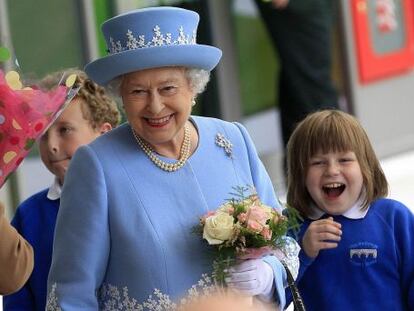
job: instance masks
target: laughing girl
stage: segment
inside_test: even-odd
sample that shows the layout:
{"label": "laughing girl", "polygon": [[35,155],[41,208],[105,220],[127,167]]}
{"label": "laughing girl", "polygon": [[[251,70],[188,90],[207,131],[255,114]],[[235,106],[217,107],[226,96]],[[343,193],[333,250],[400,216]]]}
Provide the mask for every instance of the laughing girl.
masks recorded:
{"label": "laughing girl", "polygon": [[297,282],[308,310],[414,310],[414,242],[412,232],[414,232],[414,216],[410,210],[400,202],[385,198],[388,192],[388,184],[366,133],[357,119],[346,113],[334,110],[327,110],[310,114],[297,126],[288,144],[288,184],[287,203],[298,210],[304,217],[305,221],[299,234],[299,242],[302,247],[300,255],[301,266]]}

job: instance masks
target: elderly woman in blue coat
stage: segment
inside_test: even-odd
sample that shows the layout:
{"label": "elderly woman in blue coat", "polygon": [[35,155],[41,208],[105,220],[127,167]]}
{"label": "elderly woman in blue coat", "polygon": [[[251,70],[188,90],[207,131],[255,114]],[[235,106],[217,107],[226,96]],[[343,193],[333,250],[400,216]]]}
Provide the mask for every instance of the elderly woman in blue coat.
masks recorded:
{"label": "elderly woman in blue coat", "polygon": [[[264,204],[277,207],[278,203],[269,177],[259,159],[250,137],[242,125],[211,118],[191,116],[191,110],[197,96],[204,88],[209,79],[209,74],[219,61],[222,52],[215,47],[197,44],[195,38],[199,16],[195,12],[171,7],[159,7],[136,10],[117,16],[105,22],[102,27],[110,55],[89,63],[85,69],[89,76],[102,86],[116,80],[128,122],[77,151],[71,162],[65,181],[56,227],[53,258],[48,284],[47,310],[147,310],[158,304],[148,297],[155,292],[162,305],[167,297],[173,301],[181,297],[207,273],[211,272],[212,264],[205,245],[191,230],[198,222],[200,216],[219,207],[236,185],[253,185]],[[263,300],[276,301],[282,308],[285,302],[284,293],[285,271],[280,261],[274,255],[257,259],[248,260],[235,267],[228,280],[229,286]],[[297,265],[297,257],[287,255],[287,265]]]}

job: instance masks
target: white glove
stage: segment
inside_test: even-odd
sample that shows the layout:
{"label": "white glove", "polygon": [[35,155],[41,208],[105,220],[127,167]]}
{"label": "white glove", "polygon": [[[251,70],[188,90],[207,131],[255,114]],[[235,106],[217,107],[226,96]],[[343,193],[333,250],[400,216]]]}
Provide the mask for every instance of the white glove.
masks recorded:
{"label": "white glove", "polygon": [[272,299],[274,288],[273,282],[274,278],[274,274],[271,266],[261,259],[248,259],[250,260],[245,260],[238,264],[228,269],[229,276],[226,279],[227,286],[234,289],[245,295],[254,296],[258,295],[262,299],[268,301]]}

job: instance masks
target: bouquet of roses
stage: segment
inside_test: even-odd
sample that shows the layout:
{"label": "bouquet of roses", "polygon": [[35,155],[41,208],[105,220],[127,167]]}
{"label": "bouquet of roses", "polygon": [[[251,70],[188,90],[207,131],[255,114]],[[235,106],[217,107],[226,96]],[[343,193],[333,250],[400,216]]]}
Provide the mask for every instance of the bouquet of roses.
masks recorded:
{"label": "bouquet of roses", "polygon": [[20,79],[19,73],[15,71],[10,71],[5,73],[0,69],[0,188],[7,178],[19,165],[30,150],[37,138],[41,136],[47,129],[50,124],[55,120],[66,105],[77,94],[77,88],[71,88],[77,76],[62,77],[62,82],[51,90],[42,90],[37,86],[33,85],[25,87]]}
{"label": "bouquet of roses", "polygon": [[213,265],[213,276],[216,282],[222,285],[225,284],[224,280],[226,276],[226,269],[240,259],[259,258],[265,255],[272,254],[278,255],[285,242],[285,236],[288,230],[298,226],[296,214],[292,214],[292,217],[287,217],[283,215],[277,210],[262,203],[254,189],[246,187],[235,187],[236,192],[231,194],[236,196],[228,200],[215,211],[209,212],[201,218],[196,230],[214,249],[216,253]]}

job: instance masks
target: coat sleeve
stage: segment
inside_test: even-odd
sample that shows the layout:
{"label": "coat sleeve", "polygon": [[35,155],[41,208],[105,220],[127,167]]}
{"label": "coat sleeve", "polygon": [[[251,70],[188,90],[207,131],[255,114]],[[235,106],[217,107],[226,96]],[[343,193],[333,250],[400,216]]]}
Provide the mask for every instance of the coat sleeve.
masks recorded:
{"label": "coat sleeve", "polygon": [[15,228],[13,228],[7,219],[4,213],[4,206],[0,203],[0,294],[4,295],[13,293],[21,288],[25,283],[29,277],[33,269],[33,249],[23,237],[19,235]]}
{"label": "coat sleeve", "polygon": [[56,226],[51,269],[49,274],[48,285],[47,310],[98,310],[98,302],[96,294],[103,280],[106,270],[110,246],[106,184],[103,170],[95,152],[88,145],[79,148],[72,160],[65,179]]}
{"label": "coat sleeve", "polygon": [[[277,199],[271,180],[267,172],[258,155],[254,145],[246,129],[240,123],[235,123],[239,128],[243,136],[248,152],[249,162],[254,185],[262,202],[282,211],[282,207]],[[280,308],[284,309],[286,300],[284,287],[287,283],[286,277],[286,273],[279,259],[274,256],[268,256],[263,259],[272,267],[274,274],[274,285],[275,291],[274,298],[278,303]],[[299,264],[298,254],[300,247],[293,239],[289,239],[289,248],[294,250],[291,252],[287,252],[282,260],[286,263],[289,268],[294,267],[296,271]]]}
{"label": "coat sleeve", "polygon": [[261,201],[267,205],[271,206],[277,209],[281,210],[281,207],[276,197],[275,191],[272,184],[271,180],[265,168],[258,155],[255,147],[252,140],[245,127],[239,123],[235,123],[239,129],[244,139],[248,153],[250,168],[253,180],[254,185],[259,196]]}
{"label": "coat sleeve", "polygon": [[[12,294],[3,297],[3,311],[22,311],[26,310],[28,311],[36,309],[34,299],[29,282],[28,280],[25,285],[18,291]],[[20,209],[18,208],[12,221],[13,226],[19,233],[24,235],[22,232],[22,220],[21,216]]]}

